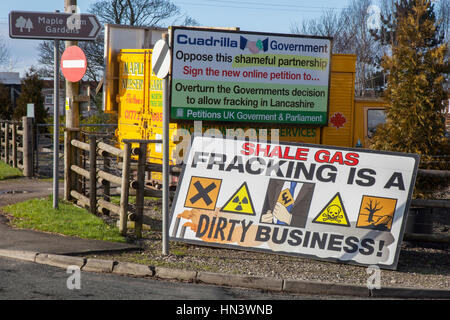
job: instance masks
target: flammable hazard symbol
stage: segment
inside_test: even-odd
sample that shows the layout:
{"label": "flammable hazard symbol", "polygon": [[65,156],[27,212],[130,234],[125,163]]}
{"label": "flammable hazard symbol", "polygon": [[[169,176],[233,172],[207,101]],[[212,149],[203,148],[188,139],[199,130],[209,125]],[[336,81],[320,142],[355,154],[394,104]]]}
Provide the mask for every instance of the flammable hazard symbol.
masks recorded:
{"label": "flammable hazard symbol", "polygon": [[245,181],[230,198],[221,209],[222,212],[237,213],[242,214],[255,215],[255,212],[251,196],[250,195],[247,184]]}
{"label": "flammable hazard symbol", "polygon": [[349,227],[350,225],[340,194],[339,195],[339,191],[325,206],[320,212],[313,220],[314,223],[329,224],[333,225]]}

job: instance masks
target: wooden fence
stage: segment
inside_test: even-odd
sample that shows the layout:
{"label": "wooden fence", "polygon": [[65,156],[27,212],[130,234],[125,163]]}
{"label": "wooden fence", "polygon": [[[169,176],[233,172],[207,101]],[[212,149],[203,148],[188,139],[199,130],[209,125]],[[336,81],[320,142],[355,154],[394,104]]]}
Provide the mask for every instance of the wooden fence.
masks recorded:
{"label": "wooden fence", "polygon": [[[431,229],[432,217],[437,209],[443,209],[445,210],[447,225],[450,218],[450,199],[444,199],[434,200],[432,199],[412,199],[410,207],[409,218],[414,218],[420,221],[414,221],[414,224],[420,227],[419,230],[422,232],[406,232],[403,240],[412,241],[437,242],[450,243],[450,235],[448,232],[443,234],[433,233]],[[450,180],[450,171],[446,170],[440,170],[418,169],[418,176],[423,176],[442,179],[443,180]],[[424,232],[420,229],[429,229]],[[421,227],[425,226],[425,228]]]}
{"label": "wooden fence", "polygon": [[[143,214],[144,202],[144,196],[161,198],[162,194],[161,190],[149,188],[145,182],[146,172],[162,172],[162,164],[147,163],[147,146],[151,143],[161,143],[161,140],[124,140],[124,150],[117,148],[100,141],[102,137],[91,133],[87,143],[73,138],[69,147],[85,153],[86,163],[89,168],[84,168],[74,163],[70,164],[71,172],[89,181],[89,191],[84,194],[73,187],[67,199],[74,198],[78,204],[88,208],[94,213],[111,213],[119,216],[119,230],[124,235],[127,231],[127,220],[134,221],[135,225],[135,234],[139,239],[142,235],[142,225],[145,219]],[[447,210],[450,208],[450,200],[443,200],[414,199],[411,203],[412,211],[419,207],[421,215],[430,217],[432,213],[432,208],[443,208]],[[450,242],[450,236],[439,234],[423,234],[410,232],[405,234],[404,240],[417,241]],[[450,178],[450,171],[424,170],[419,170],[418,174],[446,179]],[[111,185],[120,186],[120,205],[113,204],[109,200]],[[111,156],[119,159],[118,168],[121,174],[114,174],[110,173]],[[170,170],[172,175],[180,175],[181,167],[171,166]],[[130,195],[136,195],[136,202],[133,209],[128,201]],[[96,193],[103,188],[103,199]],[[132,144],[138,144],[137,148],[131,148]],[[69,182],[75,178],[68,178]],[[138,159],[133,161],[132,156]],[[101,163],[101,167],[96,166]]]}
{"label": "wooden fence", "polygon": [[[161,198],[163,194],[161,190],[148,185],[145,180],[146,173],[157,172],[162,172],[162,164],[147,163],[147,154],[148,144],[163,142],[159,140],[124,140],[124,148],[120,149],[107,143],[107,135],[95,133],[83,133],[78,129],[65,131],[64,159],[65,163],[64,182],[64,196],[65,200],[71,200],[95,213],[115,215],[119,217],[119,227],[121,234],[125,235],[127,231],[127,221],[133,221],[135,225],[135,234],[139,239],[142,235],[142,226],[148,218],[143,215],[145,196]],[[0,147],[1,159],[12,166],[21,169],[26,177],[32,177],[34,173],[33,160],[34,136],[33,119],[24,117],[21,122],[7,121],[0,120]],[[450,207],[450,200],[412,199],[411,204],[411,210],[417,212],[426,221],[430,221],[434,209],[443,208],[447,214]],[[425,234],[410,232],[405,234],[405,240],[442,242],[449,243],[450,237],[448,233],[440,234]],[[417,175],[435,177],[446,180],[450,179],[450,171],[440,170],[424,170],[420,169]],[[180,174],[182,168],[175,166],[170,166],[170,174],[176,176]],[[114,203],[111,199],[113,194],[112,190],[118,190],[119,204]],[[129,195],[136,195],[135,205],[129,203]],[[133,149],[131,145],[139,145]]]}
{"label": "wooden fence", "polygon": [[[145,180],[146,172],[161,172],[161,165],[147,163],[147,154],[148,144],[155,143],[162,143],[162,140],[123,140],[124,146],[123,150],[107,144],[102,141],[105,136],[96,134],[86,134],[88,142],[81,141],[73,137],[80,135],[78,131],[66,131],[70,142],[65,145],[66,153],[65,158],[66,168],[70,168],[65,174],[65,199],[70,200],[75,200],[78,205],[88,208],[93,213],[110,214],[119,216],[119,229],[122,236],[127,233],[127,220],[134,221],[135,237],[142,238],[142,227],[144,220],[144,196],[161,197],[163,191],[146,186]],[[111,202],[111,186],[120,187],[120,205]],[[112,174],[111,164],[113,159],[117,160],[121,174]],[[136,195],[134,208],[129,204],[129,195]],[[82,188],[79,179],[81,178],[87,181],[87,188]],[[179,174],[180,168],[172,167],[172,174]],[[103,196],[99,197],[98,191],[103,189]],[[138,159],[132,164],[132,156]],[[136,144],[139,146],[132,149],[132,144]],[[81,159],[87,159],[84,163]]]}

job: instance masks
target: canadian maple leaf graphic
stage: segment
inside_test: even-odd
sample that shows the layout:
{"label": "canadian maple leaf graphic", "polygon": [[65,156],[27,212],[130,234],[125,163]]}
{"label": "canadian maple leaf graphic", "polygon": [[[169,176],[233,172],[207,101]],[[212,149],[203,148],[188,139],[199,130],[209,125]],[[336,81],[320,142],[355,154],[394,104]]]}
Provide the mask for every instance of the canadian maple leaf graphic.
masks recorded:
{"label": "canadian maple leaf graphic", "polygon": [[337,129],[338,129],[345,126],[344,125],[347,121],[343,114],[339,112],[336,112],[330,119],[330,121],[333,127],[334,127]]}

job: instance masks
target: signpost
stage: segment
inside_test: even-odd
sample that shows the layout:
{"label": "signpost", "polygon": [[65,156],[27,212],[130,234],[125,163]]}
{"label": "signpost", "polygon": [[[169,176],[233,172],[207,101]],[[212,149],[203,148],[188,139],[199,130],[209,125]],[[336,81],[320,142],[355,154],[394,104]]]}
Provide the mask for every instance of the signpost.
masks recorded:
{"label": "signpost", "polygon": [[196,136],[193,141],[172,208],[170,227],[171,240],[182,241],[196,244],[293,255],[363,265],[377,265],[382,268],[396,269],[419,160],[419,155],[303,144],[286,143],[278,144],[245,140],[224,139]]}
{"label": "signpost", "polygon": [[169,135],[169,104],[170,102],[168,97],[169,79],[168,75],[170,67],[170,52],[168,44],[168,34],[164,33],[163,39],[157,41],[155,44],[152,56],[152,70],[158,78],[164,79],[163,84],[163,147],[162,182],[163,186],[162,213],[163,221],[162,240],[162,254],[167,255],[169,254],[169,238],[168,234],[169,226],[169,177],[170,173],[169,166],[169,142],[170,144]]}
{"label": "signpost", "polygon": [[[20,11],[11,11],[9,15],[9,33],[11,38],[32,39],[49,39],[54,40],[54,130],[53,175],[53,208],[58,209],[59,151],[59,109],[59,62],[60,58],[59,53],[59,44],[61,40],[71,40],[92,41],[96,39],[101,30],[101,26],[95,15],[78,13],[44,12]],[[62,61],[61,69],[74,81],[79,81],[82,77],[76,80],[81,73],[81,56],[68,53],[68,57]],[[84,56],[84,75],[86,64]]]}
{"label": "signpost", "polygon": [[87,62],[86,57],[82,49],[77,46],[71,46],[66,48],[64,52],[61,57],[61,70],[64,76],[68,81],[75,82],[80,81],[86,73],[87,66]]}
{"label": "signpost", "polygon": [[331,39],[323,37],[215,30],[183,27],[173,27],[171,102],[171,119],[175,121],[180,120],[193,120],[267,123],[323,126],[327,124],[331,51]]}

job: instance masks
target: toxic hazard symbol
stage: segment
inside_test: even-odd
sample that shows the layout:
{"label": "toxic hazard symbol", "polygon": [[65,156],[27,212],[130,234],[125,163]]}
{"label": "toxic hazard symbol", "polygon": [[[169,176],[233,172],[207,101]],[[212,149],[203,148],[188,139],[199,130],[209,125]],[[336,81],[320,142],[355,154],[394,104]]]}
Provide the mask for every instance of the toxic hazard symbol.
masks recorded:
{"label": "toxic hazard symbol", "polygon": [[255,215],[255,212],[252,200],[249,192],[248,187],[246,182],[244,182],[230,198],[221,209],[222,212],[237,213],[242,214]]}
{"label": "toxic hazard symbol", "polygon": [[192,176],[190,182],[184,206],[186,207],[209,210],[215,210],[217,200],[220,188],[222,181],[221,179],[208,178],[202,177],[198,177]]}
{"label": "toxic hazard symbol", "polygon": [[383,231],[390,231],[391,229],[397,201],[397,199],[387,198],[372,196],[364,195],[362,199],[357,222],[356,227],[376,230]]}
{"label": "toxic hazard symbol", "polygon": [[340,194],[339,195],[339,191],[326,205],[320,212],[313,220],[314,223],[328,224],[340,226],[344,226],[349,227],[350,225]]}

